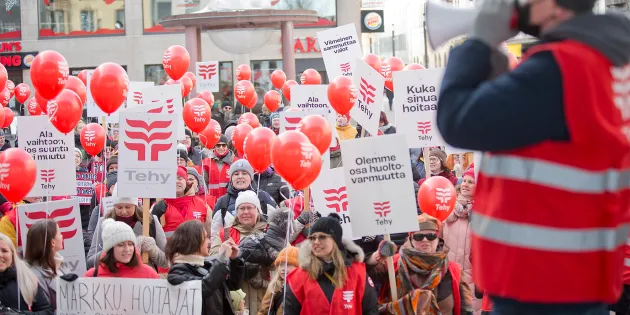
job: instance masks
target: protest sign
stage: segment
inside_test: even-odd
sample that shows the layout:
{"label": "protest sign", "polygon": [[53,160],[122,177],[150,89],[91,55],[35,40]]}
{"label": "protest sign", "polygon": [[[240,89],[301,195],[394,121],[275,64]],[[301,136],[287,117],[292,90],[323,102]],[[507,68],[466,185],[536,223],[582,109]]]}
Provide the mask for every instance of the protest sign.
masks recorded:
{"label": "protest sign", "polygon": [[326,31],[317,32],[317,36],[329,81],[331,81],[339,76],[347,76],[352,77],[357,58],[362,58],[362,53],[361,48],[354,24],[348,24],[339,27],[325,30]]}
{"label": "protest sign", "polygon": [[295,85],[291,87],[291,97],[294,105],[303,111],[326,110],[329,114],[323,117],[327,119],[327,120],[331,127],[332,131],[331,147],[335,147],[334,138],[338,137],[336,127],[336,112],[329,103],[327,92],[327,85]]}
{"label": "protest sign", "polygon": [[74,141],[73,133],[63,134],[56,129],[50,122],[48,116],[22,116],[18,118],[21,127],[18,131],[19,147],[28,152],[36,163],[38,172],[35,184],[27,196],[29,197],[40,196],[70,196],[76,193]]}
{"label": "protest sign", "polygon": [[417,231],[418,229],[416,202],[409,155],[409,150],[403,135],[386,135],[382,136],[362,138],[344,141],[341,155],[344,163],[344,173],[350,213],[353,219],[351,223],[354,237]]}
{"label": "protest sign", "polygon": [[[79,205],[77,199],[66,199],[57,201],[27,204],[23,204],[18,206],[20,233],[23,248],[27,247],[27,234],[30,227],[37,222],[41,220],[50,219],[56,221],[63,237],[62,249],[58,253],[65,258],[61,270],[65,273],[73,273],[83,275],[86,271],[86,266],[82,227]],[[44,244],[37,244],[36,246],[44,246]]]}
{"label": "protest sign", "polygon": [[141,111],[152,114],[177,114],[177,119],[175,120],[176,126],[176,132],[177,140],[183,140],[185,137],[185,125],[182,117],[183,109],[181,87],[178,83],[171,85],[167,85],[147,87],[143,89],[143,107],[136,107],[136,112]]}
{"label": "protest sign", "polygon": [[354,72],[353,79],[355,86],[359,88],[357,102],[350,110],[350,116],[368,132],[372,135],[377,135],[379,130],[379,125],[380,115],[382,107],[385,78],[360,58],[358,58],[355,63],[356,67]]}
{"label": "protest sign", "polygon": [[[284,111],[280,112],[280,127],[279,134],[289,130],[296,130],[300,121],[304,117],[311,115],[319,115],[325,118],[327,118],[329,114],[327,110],[321,109],[316,110],[304,111]],[[333,128],[335,126],[330,126]]]}
{"label": "protest sign", "polygon": [[319,176],[310,186],[311,191],[311,195],[315,209],[324,217],[331,213],[335,213],[340,216],[343,230],[343,234],[345,238],[351,239],[353,235],[351,221],[351,217],[350,213],[343,168],[334,168],[336,169],[323,168]]}
{"label": "protest sign", "polygon": [[57,301],[57,315],[102,315],[106,314],[127,315],[147,314],[156,315],[201,315],[202,307],[201,280],[186,281],[176,286],[170,285],[167,280],[161,279],[104,278],[80,278],[72,282],[68,282],[61,279],[57,279],[56,297]]}
{"label": "protest sign", "polygon": [[130,81],[129,84],[129,88],[127,96],[126,104],[126,108],[131,108],[143,105],[143,89],[146,87],[150,87],[154,86],[154,82],[144,82]]}
{"label": "protest sign", "polygon": [[219,92],[219,61],[211,61],[207,62],[196,62],[196,92],[199,93],[206,90],[212,92]]}
{"label": "protest sign", "polygon": [[96,180],[97,175],[92,172],[76,172],[76,195],[72,196],[72,198],[78,199],[80,205],[90,205],[91,201],[91,198],[94,193],[94,184]]}

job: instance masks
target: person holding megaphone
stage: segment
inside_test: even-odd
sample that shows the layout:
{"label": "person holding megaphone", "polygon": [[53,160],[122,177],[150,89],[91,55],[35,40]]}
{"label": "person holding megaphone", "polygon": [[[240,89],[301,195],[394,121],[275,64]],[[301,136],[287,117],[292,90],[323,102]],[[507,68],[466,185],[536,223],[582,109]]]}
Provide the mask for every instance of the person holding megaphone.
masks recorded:
{"label": "person holding megaphone", "polygon": [[[595,0],[486,0],[480,2],[466,42],[452,50],[444,75],[438,103],[437,124],[445,141],[456,147],[487,152],[480,168],[471,223],[473,234],[473,276],[475,283],[493,299],[493,314],[608,314],[606,305],[619,299],[622,286],[623,246],[628,238],[628,224],[630,217],[630,188],[627,175],[630,171],[630,66],[630,20],[624,16],[612,14],[595,15],[592,11]],[[539,44],[529,49],[518,66],[509,73],[507,58],[496,48],[517,33],[521,31],[539,38]]]}

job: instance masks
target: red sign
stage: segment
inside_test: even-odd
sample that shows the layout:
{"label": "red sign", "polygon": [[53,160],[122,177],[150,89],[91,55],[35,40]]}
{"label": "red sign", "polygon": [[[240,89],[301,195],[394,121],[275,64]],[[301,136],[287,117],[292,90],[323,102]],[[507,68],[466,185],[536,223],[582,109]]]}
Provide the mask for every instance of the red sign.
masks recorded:
{"label": "red sign", "polygon": [[320,52],[319,48],[317,46],[317,39],[313,37],[307,37],[303,39],[299,38],[296,38],[294,44],[294,51],[295,53],[299,52],[304,53],[315,52]]}
{"label": "red sign", "polygon": [[17,41],[13,42],[2,42],[0,45],[0,52],[18,52],[22,51],[22,49],[21,42]]}

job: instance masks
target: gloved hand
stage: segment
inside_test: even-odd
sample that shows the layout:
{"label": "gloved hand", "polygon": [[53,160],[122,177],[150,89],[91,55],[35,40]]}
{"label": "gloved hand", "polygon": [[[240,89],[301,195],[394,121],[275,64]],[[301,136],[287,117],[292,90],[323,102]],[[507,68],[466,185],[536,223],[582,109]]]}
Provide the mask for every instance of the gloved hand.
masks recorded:
{"label": "gloved hand", "polygon": [[74,274],[75,273],[71,273],[69,274],[65,274],[59,277],[63,280],[68,282],[72,282],[78,279],[78,275]]}
{"label": "gloved hand", "polygon": [[369,243],[374,241],[376,238],[376,236],[372,235],[374,236],[366,236],[361,238],[361,242],[365,243]]}
{"label": "gloved hand", "polygon": [[511,22],[515,9],[515,0],[482,0],[479,4],[478,14],[475,19],[472,29],[470,33],[470,38],[475,38],[487,44],[492,48],[496,48],[500,44],[510,38],[515,36],[519,33],[511,28]]}
{"label": "gloved hand", "polygon": [[380,242],[378,247],[378,251],[377,251],[380,257],[384,257],[385,258],[394,256],[397,250],[397,248],[396,244],[390,241],[384,240]]}
{"label": "gloved hand", "polygon": [[297,217],[297,221],[304,225],[310,224],[311,218],[312,220],[313,215],[311,211],[302,211],[300,215]]}
{"label": "gloved hand", "polygon": [[154,252],[157,248],[156,242],[154,238],[150,237],[142,236],[138,236],[138,238],[142,237],[143,238],[136,240],[140,242],[140,247],[142,252],[146,252],[149,253]]}

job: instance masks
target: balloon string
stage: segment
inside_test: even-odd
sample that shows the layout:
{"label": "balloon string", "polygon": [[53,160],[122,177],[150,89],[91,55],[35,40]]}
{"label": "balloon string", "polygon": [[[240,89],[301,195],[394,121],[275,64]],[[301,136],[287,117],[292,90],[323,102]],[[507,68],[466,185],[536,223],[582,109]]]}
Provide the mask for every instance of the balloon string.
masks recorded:
{"label": "balloon string", "polygon": [[[207,186],[205,182],[205,176],[203,175],[205,171],[204,160],[203,156],[203,152],[202,150],[201,159],[201,182],[198,184],[202,187],[198,187],[199,190],[203,191],[204,201],[205,201],[206,209],[208,208],[208,198],[207,200],[208,189],[206,189]],[[210,179],[210,174],[208,174],[208,178]]]}
{"label": "balloon string", "polygon": [[[17,206],[17,203],[13,203],[13,208],[15,212],[16,216],[16,240],[20,240],[20,232],[19,225],[20,221],[19,218],[19,214]],[[20,288],[20,283],[21,282],[17,281],[17,292],[16,290],[17,296],[17,301],[21,301]],[[18,303],[18,311],[21,311],[21,303]],[[17,254],[14,256],[18,256]]]}

